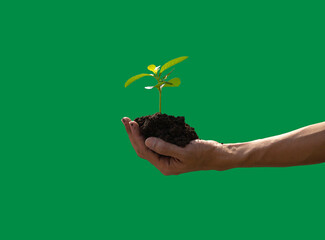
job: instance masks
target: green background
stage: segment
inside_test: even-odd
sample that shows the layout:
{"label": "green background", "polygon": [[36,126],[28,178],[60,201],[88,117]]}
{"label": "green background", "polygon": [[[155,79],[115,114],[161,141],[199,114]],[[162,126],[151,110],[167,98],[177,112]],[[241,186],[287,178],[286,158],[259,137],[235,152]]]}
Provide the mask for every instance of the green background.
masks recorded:
{"label": "green background", "polygon": [[203,1],[198,2],[182,1],[13,1],[0,4],[1,39],[0,52],[1,147],[0,154],[0,239],[12,239],[324,239],[324,178],[325,164],[287,168],[265,168],[235,169],[222,172],[210,171],[189,173],[177,176],[164,176],[148,162],[137,157],[128,139],[120,119],[125,116],[132,118],[158,112],[158,92],[143,89],[155,81],[150,78],[142,78],[125,89],[124,84],[129,77],[139,73],[147,73],[146,67],[150,64],[159,65],[178,56],[190,56],[187,60],[178,65],[172,75],[182,79],[181,87],[164,89],[162,110],[167,114],[185,116],[188,123],[195,128],[201,138],[226,142],[242,142],[276,135],[324,120],[325,55],[324,6],[320,1]]}

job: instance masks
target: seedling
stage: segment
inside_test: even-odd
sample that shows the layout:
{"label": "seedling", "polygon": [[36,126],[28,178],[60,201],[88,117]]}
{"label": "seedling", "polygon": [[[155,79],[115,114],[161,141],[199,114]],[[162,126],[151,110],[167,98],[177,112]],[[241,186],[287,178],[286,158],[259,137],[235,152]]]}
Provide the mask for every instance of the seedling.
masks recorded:
{"label": "seedling", "polygon": [[125,87],[129,86],[130,84],[139,79],[146,76],[150,76],[154,77],[157,81],[157,84],[154,86],[148,86],[144,88],[147,89],[151,89],[156,88],[159,92],[159,111],[161,114],[161,102],[162,88],[165,87],[177,87],[179,86],[181,82],[179,78],[174,78],[168,81],[167,80],[167,79],[174,69],[164,76],[162,78],[162,73],[169,68],[183,61],[188,58],[187,56],[183,56],[172,60],[165,63],[160,69],[160,66],[156,66],[152,64],[147,67],[147,69],[154,73],[148,74],[144,73],[142,74],[136,75],[127,80],[126,84],[125,82]]}

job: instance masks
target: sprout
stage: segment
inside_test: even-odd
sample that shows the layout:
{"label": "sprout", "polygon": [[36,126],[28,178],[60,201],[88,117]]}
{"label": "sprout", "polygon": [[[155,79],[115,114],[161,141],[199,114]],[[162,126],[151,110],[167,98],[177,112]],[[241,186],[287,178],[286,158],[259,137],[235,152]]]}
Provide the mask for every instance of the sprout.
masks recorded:
{"label": "sprout", "polygon": [[147,69],[154,73],[150,74],[141,74],[134,76],[127,80],[126,84],[125,82],[125,87],[129,86],[130,84],[139,79],[146,76],[150,76],[154,77],[157,81],[157,84],[154,86],[148,86],[144,88],[146,89],[151,89],[155,88],[158,89],[159,93],[159,111],[161,114],[161,100],[162,88],[165,87],[177,87],[179,86],[181,82],[179,78],[174,78],[168,81],[166,80],[171,73],[172,73],[174,69],[164,76],[162,78],[162,73],[169,68],[183,61],[188,58],[187,56],[183,56],[172,60],[165,63],[160,69],[160,66],[156,66],[152,64],[147,67]]}

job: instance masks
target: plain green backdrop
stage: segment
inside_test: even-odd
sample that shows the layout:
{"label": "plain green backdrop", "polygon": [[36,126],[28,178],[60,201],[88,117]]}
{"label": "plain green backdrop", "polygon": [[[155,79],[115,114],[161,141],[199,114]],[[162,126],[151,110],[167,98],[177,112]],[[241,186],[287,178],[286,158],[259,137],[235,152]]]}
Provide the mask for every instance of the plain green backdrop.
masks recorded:
{"label": "plain green backdrop", "polygon": [[298,167],[235,169],[222,172],[210,171],[165,177],[147,161],[137,157],[128,139],[120,119],[125,116],[133,118],[158,112],[158,92],[143,89],[155,81],[145,77],[124,89],[125,80],[136,74],[148,72],[146,68],[149,64],[159,65],[178,56],[190,56],[187,60],[178,65],[172,75],[182,79],[181,87],[164,89],[162,107],[164,113],[185,117],[187,122],[195,128],[200,138],[228,143],[248,141],[280,134],[311,124],[324,121],[325,58],[324,1],[173,1],[18,1],[0,4],[0,105],[1,109],[0,184],[0,239],[244,239],[324,239],[324,186],[325,164]]}

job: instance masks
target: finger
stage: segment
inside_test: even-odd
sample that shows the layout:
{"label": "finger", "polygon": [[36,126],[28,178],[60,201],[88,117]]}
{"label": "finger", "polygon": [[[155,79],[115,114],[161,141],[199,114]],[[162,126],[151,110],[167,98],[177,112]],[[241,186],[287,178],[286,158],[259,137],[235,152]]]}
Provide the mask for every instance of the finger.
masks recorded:
{"label": "finger", "polygon": [[127,117],[123,117],[122,119],[122,123],[124,124],[126,131],[128,134],[129,136],[131,133],[131,131],[129,123],[131,120],[131,119]]}
{"label": "finger", "polygon": [[136,141],[134,139],[132,135],[132,134],[129,122],[131,121],[131,119],[127,117],[123,117],[125,118],[122,118],[122,121],[124,125],[130,141],[134,149],[138,148],[137,147]]}
{"label": "finger", "polygon": [[149,152],[147,148],[144,143],[144,137],[141,135],[140,130],[138,123],[134,121],[130,121],[129,123],[131,131],[132,139],[135,142],[137,146],[137,151],[140,155],[144,155],[145,153]]}
{"label": "finger", "polygon": [[142,143],[142,147],[144,147],[145,149],[144,138],[141,134],[140,132],[140,128],[137,122],[133,121],[130,121],[129,124],[132,135],[134,139],[135,140],[140,143]]}
{"label": "finger", "polygon": [[184,155],[184,149],[176,145],[166,142],[161,139],[153,137],[150,137],[146,139],[145,144],[148,148],[159,154],[167,156],[171,156],[173,157],[182,159]]}
{"label": "finger", "polygon": [[129,122],[132,134],[132,138],[136,143],[136,151],[139,157],[143,158],[147,160],[152,164],[159,169],[161,169],[162,168],[164,163],[162,157],[160,156],[156,153],[149,150],[145,144],[145,141],[143,136],[141,135],[139,126],[137,122],[133,121]]}

